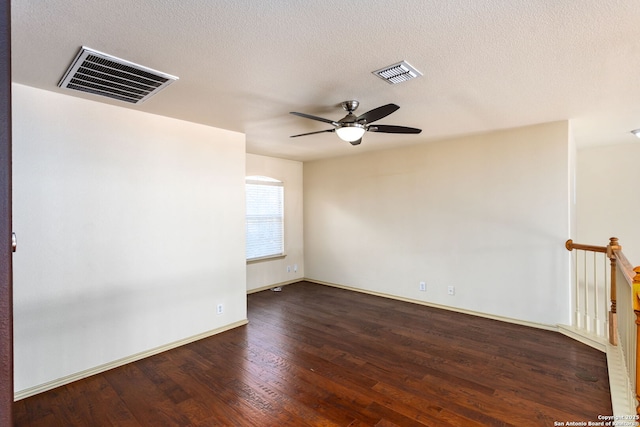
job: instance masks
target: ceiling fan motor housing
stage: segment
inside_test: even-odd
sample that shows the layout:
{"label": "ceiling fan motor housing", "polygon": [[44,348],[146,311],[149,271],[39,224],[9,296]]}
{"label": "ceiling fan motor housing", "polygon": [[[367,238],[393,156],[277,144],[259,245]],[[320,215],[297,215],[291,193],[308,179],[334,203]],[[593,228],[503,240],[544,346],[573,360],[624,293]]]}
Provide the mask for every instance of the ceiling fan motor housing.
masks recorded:
{"label": "ceiling fan motor housing", "polygon": [[350,100],[346,101],[343,101],[341,104],[342,108],[348,112],[351,113],[357,109],[359,105],[359,101],[355,100]]}

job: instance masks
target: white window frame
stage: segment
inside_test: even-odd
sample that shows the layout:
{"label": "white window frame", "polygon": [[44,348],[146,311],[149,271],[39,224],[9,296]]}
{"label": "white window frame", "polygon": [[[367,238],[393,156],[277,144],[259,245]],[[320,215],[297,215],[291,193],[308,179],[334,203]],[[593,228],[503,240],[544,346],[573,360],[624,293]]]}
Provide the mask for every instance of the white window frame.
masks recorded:
{"label": "white window frame", "polygon": [[284,244],[284,183],[276,179],[264,176],[247,176],[245,180],[246,202],[246,259],[248,263],[268,259],[285,257]]}

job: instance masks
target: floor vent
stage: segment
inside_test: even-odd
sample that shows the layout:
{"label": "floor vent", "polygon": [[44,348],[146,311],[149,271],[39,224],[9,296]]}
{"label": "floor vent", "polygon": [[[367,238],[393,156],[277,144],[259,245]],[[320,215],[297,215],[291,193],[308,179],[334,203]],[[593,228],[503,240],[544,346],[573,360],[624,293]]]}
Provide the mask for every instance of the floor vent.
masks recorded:
{"label": "floor vent", "polygon": [[143,102],[179,78],[118,58],[91,49],[83,46],[59,83],[58,87],[76,90],[135,104]]}
{"label": "floor vent", "polygon": [[421,73],[405,61],[403,61],[373,72],[377,76],[391,84],[396,84],[416,78],[423,75]]}

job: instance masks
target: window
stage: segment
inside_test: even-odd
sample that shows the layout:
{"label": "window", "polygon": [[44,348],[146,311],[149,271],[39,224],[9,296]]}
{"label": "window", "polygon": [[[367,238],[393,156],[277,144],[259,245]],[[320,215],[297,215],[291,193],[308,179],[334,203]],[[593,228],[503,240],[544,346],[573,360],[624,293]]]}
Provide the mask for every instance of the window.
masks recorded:
{"label": "window", "polygon": [[269,177],[259,176],[248,176],[246,181],[246,260],[284,255],[284,190],[282,182]]}

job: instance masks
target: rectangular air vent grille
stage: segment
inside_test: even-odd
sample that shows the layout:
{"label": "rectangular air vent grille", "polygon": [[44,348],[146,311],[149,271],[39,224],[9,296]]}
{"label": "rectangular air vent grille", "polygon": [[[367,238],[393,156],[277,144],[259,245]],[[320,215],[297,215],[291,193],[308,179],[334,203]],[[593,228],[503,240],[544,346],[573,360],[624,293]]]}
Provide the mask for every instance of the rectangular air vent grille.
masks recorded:
{"label": "rectangular air vent grille", "polygon": [[131,103],[141,103],[178,79],[177,77],[148,68],[128,61],[105,54],[83,46],[59,83],[59,87],[72,89]]}
{"label": "rectangular air vent grille", "polygon": [[401,62],[373,72],[377,76],[391,84],[395,84],[410,80],[418,77],[422,75],[422,74],[409,64],[405,61]]}

